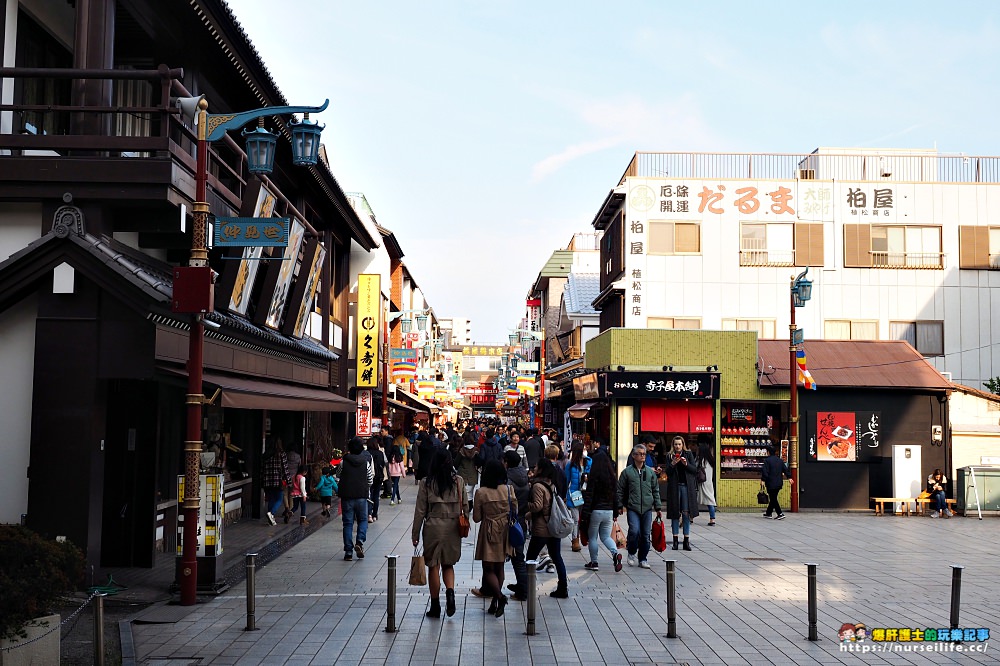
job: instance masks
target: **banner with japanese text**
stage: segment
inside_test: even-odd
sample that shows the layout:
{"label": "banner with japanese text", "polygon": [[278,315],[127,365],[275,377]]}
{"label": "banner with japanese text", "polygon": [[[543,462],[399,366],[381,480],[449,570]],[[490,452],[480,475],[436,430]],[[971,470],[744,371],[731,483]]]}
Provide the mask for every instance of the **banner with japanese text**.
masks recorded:
{"label": "banner with japanese text", "polygon": [[381,303],[380,274],[360,274],[358,285],[357,322],[357,342],[355,350],[357,361],[357,386],[373,388],[379,385],[378,369],[379,365]]}

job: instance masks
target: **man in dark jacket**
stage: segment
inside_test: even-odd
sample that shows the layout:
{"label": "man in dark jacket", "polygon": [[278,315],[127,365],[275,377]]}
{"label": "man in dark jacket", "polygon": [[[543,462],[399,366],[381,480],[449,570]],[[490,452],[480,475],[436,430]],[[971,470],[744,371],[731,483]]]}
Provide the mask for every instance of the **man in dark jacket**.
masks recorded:
{"label": "man in dark jacket", "polygon": [[538,434],[537,430],[533,429],[529,431],[529,436],[523,445],[527,462],[527,468],[533,470],[544,453],[545,445],[541,438]]}
{"label": "man in dark jacket", "polygon": [[[521,464],[520,457],[515,451],[508,451],[503,453],[503,462],[507,470],[507,483],[512,489],[516,498],[518,509],[518,517],[522,528],[527,535],[527,528],[525,517],[531,491],[527,472]],[[527,569],[524,554],[524,545],[519,549],[515,548],[511,560],[516,580],[515,585],[510,589],[514,593],[512,598],[517,601],[524,601],[527,597]]]}
{"label": "man in dark jacket", "polygon": [[774,446],[768,446],[767,449],[769,454],[763,463],[761,471],[761,480],[766,489],[769,499],[769,503],[763,517],[772,518],[772,511],[776,512],[774,520],[783,520],[785,516],[779,504],[778,495],[783,486],[783,475],[793,482],[792,478],[787,466],[781,458],[776,454]]}
{"label": "man in dark jacket", "polygon": [[[353,437],[348,444],[348,454],[344,457],[340,471],[338,495],[341,501],[341,509],[344,529],[343,534],[345,554],[344,561],[352,561],[355,550],[359,559],[364,559],[364,543],[366,539],[368,520],[368,508],[370,488],[374,480],[374,469],[370,456],[365,454],[363,440],[359,437]],[[358,524],[356,541],[354,537],[354,522]]]}
{"label": "man in dark jacket", "polygon": [[477,457],[477,464],[481,469],[488,461],[493,460],[502,461],[503,450],[495,434],[492,430],[487,430],[485,442],[481,445],[479,453]]}

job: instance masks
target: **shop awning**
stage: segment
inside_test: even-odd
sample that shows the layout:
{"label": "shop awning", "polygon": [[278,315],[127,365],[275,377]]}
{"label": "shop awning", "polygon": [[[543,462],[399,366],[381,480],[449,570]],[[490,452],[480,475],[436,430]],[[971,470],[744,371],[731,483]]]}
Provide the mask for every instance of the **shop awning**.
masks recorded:
{"label": "shop awning", "polygon": [[406,411],[412,412],[416,412],[421,411],[413,407],[396,400],[390,398],[386,400],[388,404],[398,409],[402,409]]}
{"label": "shop awning", "polygon": [[440,411],[440,407],[434,404],[426,402],[415,395],[397,386],[396,390],[397,395],[401,396],[408,401],[420,411],[424,411],[435,412]]}
{"label": "shop awning", "polygon": [[[233,377],[210,372],[203,372],[203,384],[207,384],[221,389],[221,406],[242,409],[262,409],[282,411],[344,412],[354,412],[357,407],[356,402],[322,389],[297,386],[240,377]],[[188,373],[182,369],[160,367],[169,373],[186,377]],[[206,393],[212,393],[206,388]]]}
{"label": "shop awning", "polygon": [[601,401],[589,401],[576,403],[568,408],[567,411],[570,415],[571,418],[580,419],[587,418],[591,409],[598,407],[604,406],[605,403]]}
{"label": "shop awning", "polygon": [[714,415],[712,403],[707,401],[653,400],[645,400],[641,402],[640,421],[641,431],[650,432],[685,433],[714,432]]}

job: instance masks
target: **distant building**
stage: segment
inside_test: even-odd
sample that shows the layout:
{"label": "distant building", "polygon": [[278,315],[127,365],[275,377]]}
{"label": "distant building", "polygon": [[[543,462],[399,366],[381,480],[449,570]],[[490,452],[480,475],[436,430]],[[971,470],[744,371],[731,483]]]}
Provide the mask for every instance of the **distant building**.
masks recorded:
{"label": "distant building", "polygon": [[471,331],[471,320],[466,318],[451,317],[453,318],[443,318],[439,320],[440,329],[446,340],[446,346],[463,346],[473,343]]}

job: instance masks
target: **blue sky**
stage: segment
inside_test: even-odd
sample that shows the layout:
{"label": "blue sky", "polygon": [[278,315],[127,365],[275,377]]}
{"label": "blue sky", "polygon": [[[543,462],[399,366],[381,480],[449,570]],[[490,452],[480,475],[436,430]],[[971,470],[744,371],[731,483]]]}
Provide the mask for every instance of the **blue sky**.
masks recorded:
{"label": "blue sky", "polygon": [[330,97],[330,108],[320,116],[332,170],[345,191],[363,191],[382,225],[394,231],[409,269],[440,317],[469,317],[477,343],[501,342],[523,314],[525,296],[546,258],[578,232],[586,232],[608,190],[615,186],[635,151],[808,152],[818,146],[937,148],[942,152],[1000,156],[1000,131],[997,127],[1000,3],[990,2],[629,2],[438,2],[298,0],[228,0],[291,105],[315,105]]}

